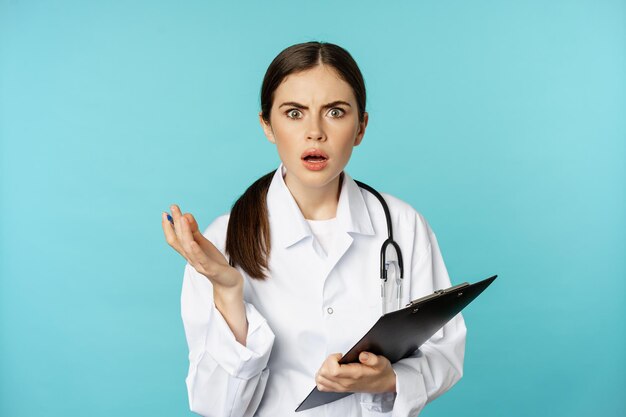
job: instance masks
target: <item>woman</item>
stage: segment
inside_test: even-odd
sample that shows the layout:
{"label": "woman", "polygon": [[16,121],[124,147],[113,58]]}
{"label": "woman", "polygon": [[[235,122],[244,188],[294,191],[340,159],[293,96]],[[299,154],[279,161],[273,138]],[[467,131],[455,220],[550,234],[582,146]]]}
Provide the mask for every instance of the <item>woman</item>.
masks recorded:
{"label": "woman", "polygon": [[[368,123],[364,82],[359,68],[347,51],[330,43],[310,42],[291,46],[280,53],[269,66],[261,90],[260,122],[269,141],[275,144],[282,162],[278,169],[257,180],[234,205],[231,213],[218,218],[201,234],[192,215],[172,206],[173,226],[164,212],[162,223],[167,242],[187,260],[181,299],[183,320],[189,349],[190,368],[186,380],[191,410],[206,416],[290,416],[315,384],[320,391],[356,392],[340,400],[298,413],[302,416],[416,416],[426,403],[449,389],[462,375],[466,328],[459,314],[410,357],[391,364],[385,357],[363,352],[359,363],[339,365],[339,358],[374,324],[381,312],[379,268],[379,250],[387,235],[385,218],[379,202],[344,172],[354,147],[361,143]],[[384,193],[390,209],[395,237],[403,252],[405,275],[399,291],[393,278],[388,280],[386,311],[398,308],[397,295],[401,305],[451,284],[435,237],[424,218],[406,203]]]}

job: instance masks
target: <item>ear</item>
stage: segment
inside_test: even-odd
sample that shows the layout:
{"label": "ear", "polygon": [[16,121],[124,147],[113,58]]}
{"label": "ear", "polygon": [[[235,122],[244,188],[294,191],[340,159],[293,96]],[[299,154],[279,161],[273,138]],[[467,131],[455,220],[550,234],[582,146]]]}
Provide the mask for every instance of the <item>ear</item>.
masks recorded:
{"label": "ear", "polygon": [[354,146],[357,146],[362,142],[368,122],[368,113],[364,112],[363,118],[363,122],[359,122],[359,129],[356,137],[355,138]]}
{"label": "ear", "polygon": [[261,126],[263,129],[265,135],[270,142],[275,144],[275,139],[274,135],[273,130],[270,124],[264,120],[262,116],[262,112],[259,112],[259,119]]}

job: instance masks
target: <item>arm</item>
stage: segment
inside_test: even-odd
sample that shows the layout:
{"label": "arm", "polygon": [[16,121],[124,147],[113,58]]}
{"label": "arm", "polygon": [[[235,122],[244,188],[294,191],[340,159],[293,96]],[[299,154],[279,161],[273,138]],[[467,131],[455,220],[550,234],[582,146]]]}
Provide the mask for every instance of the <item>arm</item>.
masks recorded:
{"label": "arm", "polygon": [[181,300],[182,315],[189,351],[189,371],[186,380],[190,410],[204,416],[252,416],[261,400],[269,373],[267,364],[274,339],[274,335],[265,320],[251,304],[245,303],[245,312],[248,324],[245,346],[237,341],[227,322],[213,302],[211,283],[187,264],[185,270]]}
{"label": "arm", "polygon": [[229,265],[222,252],[212,242],[223,242],[227,224],[225,216],[218,219],[205,231],[206,237],[198,231],[197,223],[191,214],[182,215],[177,206],[172,206],[173,227],[168,221],[164,213],[162,223],[167,242],[188,261],[185,269],[181,299],[181,309],[189,350],[190,367],[186,381],[191,410],[205,416],[252,416],[261,400],[269,373],[267,365],[274,337],[265,320],[252,305],[245,303],[243,299],[243,278],[240,272]]}

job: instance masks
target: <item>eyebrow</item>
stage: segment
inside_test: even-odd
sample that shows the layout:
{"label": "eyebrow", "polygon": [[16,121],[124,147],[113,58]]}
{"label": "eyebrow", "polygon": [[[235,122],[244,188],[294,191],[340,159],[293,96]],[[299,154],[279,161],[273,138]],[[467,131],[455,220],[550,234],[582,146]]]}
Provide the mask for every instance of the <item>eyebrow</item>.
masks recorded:
{"label": "eyebrow", "polygon": [[[341,100],[337,100],[326,104],[321,107],[324,109],[334,107],[338,105],[344,105],[350,107],[352,106],[347,102]],[[306,106],[296,102],[291,101],[289,102],[285,102],[280,105],[279,108],[285,106],[290,106],[295,107],[301,109],[307,110],[310,109]]]}

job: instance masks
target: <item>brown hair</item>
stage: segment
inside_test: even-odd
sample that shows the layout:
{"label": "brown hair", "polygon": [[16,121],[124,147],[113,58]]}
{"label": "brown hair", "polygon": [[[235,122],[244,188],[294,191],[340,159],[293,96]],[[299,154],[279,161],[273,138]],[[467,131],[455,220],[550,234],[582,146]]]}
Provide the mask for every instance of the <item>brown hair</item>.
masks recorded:
{"label": "brown hair", "polygon": [[[270,249],[270,230],[266,200],[267,194],[274,172],[274,170],[255,181],[234,204],[231,210],[226,239],[226,252],[230,258],[230,265],[239,266],[252,278],[264,279],[268,270]],[[352,87],[357,102],[359,121],[363,122],[366,100],[366,93],[364,81],[360,70],[351,55],[344,49],[334,44],[322,42],[306,42],[288,47],[276,56],[267,69],[261,88],[261,115],[265,122],[270,123],[270,114],[276,89],[288,75],[308,70],[323,64],[334,68],[340,77]]]}

